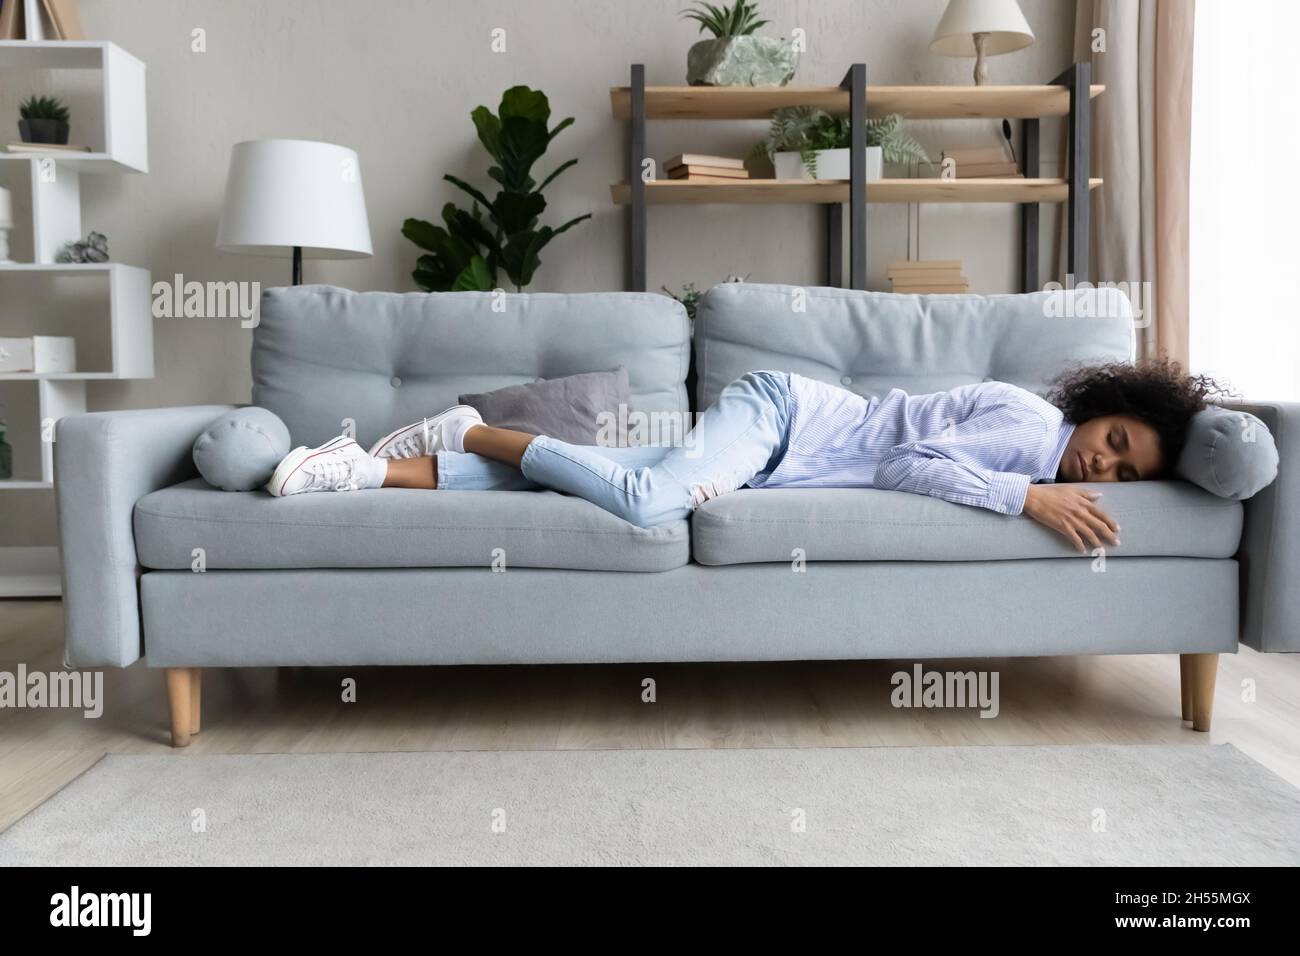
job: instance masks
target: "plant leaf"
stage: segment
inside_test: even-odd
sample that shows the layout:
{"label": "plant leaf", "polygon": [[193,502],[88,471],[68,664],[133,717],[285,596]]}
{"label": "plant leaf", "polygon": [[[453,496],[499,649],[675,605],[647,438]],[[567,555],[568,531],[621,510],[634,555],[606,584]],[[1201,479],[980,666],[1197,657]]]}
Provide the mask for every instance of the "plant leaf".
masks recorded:
{"label": "plant leaf", "polygon": [[401,231],[402,235],[421,248],[432,251],[436,249],[437,233],[443,231],[431,223],[413,218],[409,218],[404,221]]}
{"label": "plant leaf", "polygon": [[[498,166],[489,167],[488,175],[506,189],[515,189],[514,185],[504,171]],[[537,187],[534,181],[531,177],[525,177],[522,183],[518,184],[518,189],[515,191],[530,191]]]}
{"label": "plant leaf", "polygon": [[567,117],[550,130],[548,136],[548,143],[560,132],[574,123],[574,117]]}
{"label": "plant leaf", "polygon": [[474,256],[467,265],[457,276],[451,286],[451,291],[492,291],[495,286],[495,281],[485,260],[480,256]]}
{"label": "plant leaf", "polygon": [[577,163],[579,159],[575,158],[563,163],[552,172],[537,188],[539,192],[543,190],[555,179],[563,172]]}
{"label": "plant leaf", "polygon": [[565,223],[551,232],[552,236],[557,236],[566,231],[573,226],[585,220],[590,219],[592,214],[588,213],[570,220]]}
{"label": "plant leaf", "polygon": [[502,191],[498,195],[491,209],[493,219],[507,237],[526,230],[531,230],[546,207],[546,201],[540,192],[516,192]]}
{"label": "plant leaf", "polygon": [[449,233],[469,246],[472,252],[478,252],[480,246],[491,252],[497,250],[499,245],[496,236],[486,226],[476,204],[472,215],[448,203],[444,208],[444,217]]}
{"label": "plant leaf", "polygon": [[502,251],[501,263],[508,277],[518,290],[529,284],[538,262],[535,251],[549,241],[549,236],[537,244],[539,234],[552,232],[548,226],[536,232],[529,230],[519,232],[509,238]]}
{"label": "plant leaf", "polygon": [[540,123],[545,126],[549,120],[550,112],[549,101],[544,93],[533,90],[521,84],[506,90],[502,97],[499,109],[500,119],[503,125],[510,118],[522,119]]}
{"label": "plant leaf", "polygon": [[457,177],[451,174],[445,174],[443,179],[452,183],[474,198],[474,199],[485,207],[491,208],[491,201],[479,190]]}
{"label": "plant leaf", "polygon": [[480,105],[472,111],[471,118],[476,128],[479,140],[490,155],[499,161],[500,147],[499,141],[501,125],[500,120],[485,107]]}
{"label": "plant leaf", "polygon": [[524,192],[532,165],[545,153],[549,140],[548,132],[544,123],[526,119],[513,117],[503,120],[500,141],[501,147],[500,164],[508,188]]}

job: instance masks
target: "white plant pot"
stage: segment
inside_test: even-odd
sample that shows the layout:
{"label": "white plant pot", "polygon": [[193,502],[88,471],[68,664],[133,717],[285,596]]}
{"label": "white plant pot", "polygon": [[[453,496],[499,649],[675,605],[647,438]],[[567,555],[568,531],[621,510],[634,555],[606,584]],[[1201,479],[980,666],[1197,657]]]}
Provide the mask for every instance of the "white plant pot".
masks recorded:
{"label": "white plant pot", "polygon": [[[811,176],[803,162],[801,154],[797,152],[779,152],[774,155],[775,175],[777,179],[850,180],[850,148],[816,151],[816,177]],[[883,179],[883,147],[866,147],[866,179],[870,181]]]}

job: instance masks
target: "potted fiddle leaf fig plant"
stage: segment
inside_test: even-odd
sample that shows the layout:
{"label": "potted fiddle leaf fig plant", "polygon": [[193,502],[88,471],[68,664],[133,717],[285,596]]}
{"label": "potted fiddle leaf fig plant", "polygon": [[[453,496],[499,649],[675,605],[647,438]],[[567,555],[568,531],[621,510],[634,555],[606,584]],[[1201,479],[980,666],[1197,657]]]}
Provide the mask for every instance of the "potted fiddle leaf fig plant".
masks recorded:
{"label": "potted fiddle leaf fig plant", "polygon": [[784,86],[793,78],[799,56],[792,43],[780,38],[757,36],[755,31],[770,21],[759,19],[756,1],[736,0],[730,7],[700,2],[681,12],[681,17],[698,22],[700,33],[710,32],[714,38],[697,42],[689,48],[687,58],[687,80],[690,85],[729,86]]}
{"label": "potted fiddle leaf fig plant", "polygon": [[538,184],[531,176],[532,166],[544,155],[552,139],[575,121],[570,116],[549,128],[550,108],[546,95],[523,85],[505,91],[496,114],[481,105],[470,114],[480,141],[494,163],[486,173],[502,187],[493,199],[467,182],[450,174],[443,177],[473,199],[470,212],[448,202],[442,209],[443,226],[412,218],[405,220],[401,234],[429,253],[420,257],[413,275],[415,282],[427,291],[491,291],[498,287],[498,274],[503,273],[518,292],[530,283],[541,262],[539,253],[552,239],[591,216],[585,213],[556,227],[538,224],[547,204],[542,191],[578,159],[565,160]]}
{"label": "potted fiddle leaf fig plant", "polygon": [[[848,118],[832,116],[814,107],[799,106],[779,108],[773,115],[766,140],[756,145],[754,154],[766,154],[774,166],[776,179],[815,179],[846,180],[850,178],[851,127]],[[903,118],[897,113],[866,121],[867,181],[883,178],[883,163],[904,163],[928,160],[925,150],[903,129]]]}
{"label": "potted fiddle leaf fig plant", "polygon": [[23,143],[67,145],[69,137],[69,111],[67,106],[56,97],[42,96],[31,96],[20,104],[19,130]]}

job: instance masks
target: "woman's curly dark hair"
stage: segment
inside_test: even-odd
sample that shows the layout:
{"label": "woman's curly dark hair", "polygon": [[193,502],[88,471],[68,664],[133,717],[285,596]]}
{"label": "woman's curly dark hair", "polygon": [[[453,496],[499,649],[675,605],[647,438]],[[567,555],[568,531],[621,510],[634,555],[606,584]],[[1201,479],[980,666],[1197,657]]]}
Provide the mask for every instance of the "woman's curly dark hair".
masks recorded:
{"label": "woman's curly dark hair", "polygon": [[1122,414],[1140,419],[1155,429],[1159,437],[1162,458],[1168,468],[1176,463],[1184,445],[1189,422],[1196,413],[1232,394],[1228,388],[1208,376],[1187,374],[1178,363],[1164,358],[1142,360],[1135,364],[1120,362],[1080,367],[1067,371],[1054,380],[1048,399],[1061,410],[1068,421],[1077,425],[1102,416]]}

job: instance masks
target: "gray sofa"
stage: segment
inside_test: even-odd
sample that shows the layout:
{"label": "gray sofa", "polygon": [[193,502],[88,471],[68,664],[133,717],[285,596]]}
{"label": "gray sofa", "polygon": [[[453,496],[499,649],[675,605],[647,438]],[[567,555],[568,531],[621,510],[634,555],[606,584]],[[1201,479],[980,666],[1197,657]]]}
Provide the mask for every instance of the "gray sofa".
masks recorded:
{"label": "gray sofa", "polygon": [[[1271,428],[1282,458],[1278,481],[1243,505],[1177,480],[1106,486],[1103,502],[1123,526],[1123,543],[1098,562],[1031,521],[902,493],[872,490],[745,490],[709,501],[687,522],[639,529],[581,500],[547,491],[439,492],[388,490],[274,499],[262,492],[220,492],[196,476],[190,445],[228,405],[94,413],[63,418],[57,425],[56,461],[70,666],[129,666],[138,659],[167,670],[175,745],[198,730],[199,673],[207,667],[930,658],[1150,653],[1182,654],[1183,717],[1208,730],[1217,654],[1235,652],[1239,639],[1262,651],[1300,650],[1296,478],[1300,470],[1300,408],[1277,402],[1247,406]],[[297,444],[315,445],[351,426],[363,446],[397,425],[453,404],[461,393],[623,365],[629,370],[631,413],[659,423],[686,413],[691,333],[680,305],[655,294],[510,295],[361,293],[310,285],[266,292],[253,344],[253,402],[279,414]],[[716,287],[702,301],[694,333],[700,408],[743,372],[766,368],[794,371],[873,395],[895,386],[922,392],[995,378],[1038,390],[1068,362],[1130,358],[1135,335],[1126,299],[1109,291],[997,296],[915,296],[738,284]],[[1092,318],[1052,317],[1062,304]]]}

